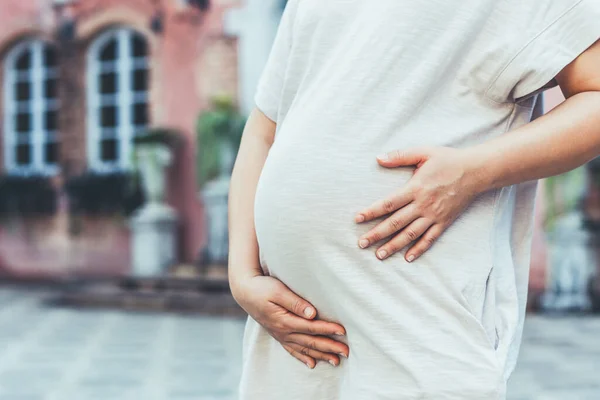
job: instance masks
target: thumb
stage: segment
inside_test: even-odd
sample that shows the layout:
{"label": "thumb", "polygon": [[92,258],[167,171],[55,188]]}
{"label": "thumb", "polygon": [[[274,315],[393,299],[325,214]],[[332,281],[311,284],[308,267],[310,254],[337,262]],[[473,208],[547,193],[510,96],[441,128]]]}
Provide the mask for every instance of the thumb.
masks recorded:
{"label": "thumb", "polygon": [[288,288],[284,286],[284,289],[280,290],[274,299],[277,304],[292,313],[302,318],[310,320],[314,319],[317,315],[317,311],[314,306],[307,301],[296,294]]}
{"label": "thumb", "polygon": [[418,166],[426,160],[428,152],[423,149],[409,149],[405,150],[396,150],[391,152],[380,154],[377,158],[380,165],[388,168],[408,166]]}

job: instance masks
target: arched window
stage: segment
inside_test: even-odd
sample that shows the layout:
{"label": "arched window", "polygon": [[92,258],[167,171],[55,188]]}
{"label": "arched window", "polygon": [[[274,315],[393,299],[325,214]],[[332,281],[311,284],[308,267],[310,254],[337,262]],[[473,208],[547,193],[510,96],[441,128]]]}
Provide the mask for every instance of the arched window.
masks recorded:
{"label": "arched window", "polygon": [[148,126],[148,45],[146,39],[140,34],[128,28],[116,28],[101,34],[91,45],[88,56],[88,154],[90,167],[99,172],[108,172],[130,168],[132,138]]}
{"label": "arched window", "polygon": [[56,53],[53,47],[41,40],[29,40],[18,44],[8,52],[5,60],[4,101],[4,126],[5,136],[4,157],[7,171],[12,174],[30,175],[35,174],[52,174],[57,172],[58,144],[58,107],[57,84],[58,74]]}

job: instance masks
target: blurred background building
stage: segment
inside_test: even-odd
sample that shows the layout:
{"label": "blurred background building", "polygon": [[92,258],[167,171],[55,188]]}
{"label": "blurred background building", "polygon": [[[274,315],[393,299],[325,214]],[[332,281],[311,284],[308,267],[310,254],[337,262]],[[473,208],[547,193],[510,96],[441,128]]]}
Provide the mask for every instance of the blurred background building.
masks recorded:
{"label": "blurred background building", "polygon": [[[244,115],[252,106],[254,89],[270,48],[283,7],[281,0],[212,0],[11,0],[3,2],[0,18],[0,86],[1,96],[0,185],[0,272],[13,276],[118,275],[131,273],[133,255],[132,214],[143,203],[144,192],[136,179],[136,138],[152,131],[167,129],[176,136],[173,160],[167,171],[165,198],[176,214],[176,248],[172,263],[194,263],[204,256],[223,259],[227,255],[214,247],[226,248],[226,237],[223,233],[224,192],[217,187],[215,196],[199,196],[200,187],[229,169],[234,155],[215,140],[206,137],[207,151],[223,153],[215,173],[214,160],[198,161],[198,149],[203,146],[199,117],[204,111],[240,109]],[[211,242],[204,202],[213,205],[215,215]],[[225,118],[230,120],[236,116],[231,112]]]}

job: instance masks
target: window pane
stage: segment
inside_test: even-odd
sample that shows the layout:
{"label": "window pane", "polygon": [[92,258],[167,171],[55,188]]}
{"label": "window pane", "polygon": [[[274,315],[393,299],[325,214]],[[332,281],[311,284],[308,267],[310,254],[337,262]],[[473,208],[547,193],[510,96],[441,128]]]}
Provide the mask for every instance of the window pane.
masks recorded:
{"label": "window pane", "polygon": [[44,157],[45,163],[50,164],[56,164],[58,160],[58,144],[55,142],[49,142],[45,144],[44,153]]}
{"label": "window pane", "polygon": [[148,121],[148,107],[146,103],[141,103],[133,105],[133,124],[136,125],[147,125]]}
{"label": "window pane", "polygon": [[55,99],[57,96],[57,79],[48,79],[45,81],[44,88],[44,97],[48,99]]}
{"label": "window pane", "polygon": [[112,61],[117,59],[118,47],[118,43],[116,39],[112,39],[106,44],[105,44],[100,53],[100,60],[103,61]]}
{"label": "window pane", "polygon": [[45,112],[45,122],[44,127],[46,131],[56,131],[58,128],[58,114],[56,110],[50,110]]}
{"label": "window pane", "polygon": [[20,71],[22,71],[27,70],[31,68],[31,49],[27,48],[23,53],[21,56],[19,56],[16,62],[16,69]]}
{"label": "window pane", "polygon": [[31,163],[31,145],[29,144],[19,144],[16,148],[16,164],[21,166],[28,165]]}
{"label": "window pane", "polygon": [[17,114],[16,115],[16,131],[19,132],[27,132],[31,131],[31,117],[32,117],[30,113],[19,113]]}
{"label": "window pane", "polygon": [[148,69],[139,69],[132,72],[133,77],[132,78],[133,91],[148,91]]}
{"label": "window pane", "polygon": [[26,101],[31,99],[31,82],[27,81],[23,81],[25,82],[18,82],[15,86],[15,97],[17,101]]}
{"label": "window pane", "polygon": [[105,139],[101,141],[101,152],[100,156],[102,161],[116,161],[118,158],[118,152],[117,143],[116,139]]}
{"label": "window pane", "polygon": [[104,127],[116,127],[118,124],[118,110],[116,106],[103,106],[100,110],[101,116],[100,114],[101,126]]}
{"label": "window pane", "polygon": [[56,66],[57,64],[57,56],[56,51],[52,46],[46,45],[44,47],[44,65],[51,68]]}
{"label": "window pane", "polygon": [[100,88],[100,94],[115,94],[118,90],[118,83],[117,74],[113,72],[109,73],[105,73],[100,75],[100,80],[99,84]]}
{"label": "window pane", "polygon": [[132,35],[131,52],[133,57],[144,57],[148,55],[147,43],[144,37],[139,34],[135,33]]}

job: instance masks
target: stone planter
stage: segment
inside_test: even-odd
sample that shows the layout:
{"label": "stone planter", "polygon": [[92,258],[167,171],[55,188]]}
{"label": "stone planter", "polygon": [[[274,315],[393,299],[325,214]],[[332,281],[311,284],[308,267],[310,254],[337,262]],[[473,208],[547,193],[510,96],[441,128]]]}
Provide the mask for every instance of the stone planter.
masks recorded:
{"label": "stone planter", "polygon": [[557,220],[554,229],[546,235],[549,273],[548,287],[541,299],[541,306],[545,311],[558,312],[580,312],[588,310],[590,306],[587,290],[589,279],[592,269],[591,254],[589,244],[589,234],[582,228],[583,215],[576,211],[565,215]]}
{"label": "stone planter", "polygon": [[133,275],[144,277],[163,275],[170,266],[177,262],[177,231],[178,219],[176,211],[171,207],[164,203],[166,192],[166,169],[172,162],[172,149],[164,143],[145,143],[138,145],[136,151],[137,161],[143,187],[147,201],[140,209],[136,211],[132,219],[133,241]]}

